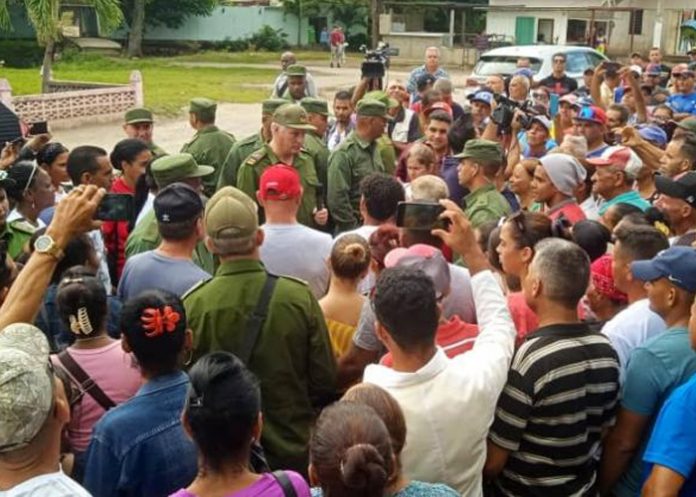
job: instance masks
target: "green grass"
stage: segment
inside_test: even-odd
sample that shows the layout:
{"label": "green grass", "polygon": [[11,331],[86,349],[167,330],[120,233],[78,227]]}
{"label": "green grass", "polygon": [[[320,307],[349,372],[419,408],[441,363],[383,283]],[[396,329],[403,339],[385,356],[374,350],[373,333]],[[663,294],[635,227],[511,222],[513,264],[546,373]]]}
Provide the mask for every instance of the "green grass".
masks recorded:
{"label": "green grass", "polygon": [[[220,101],[238,103],[248,103],[261,101],[269,95],[269,89],[254,86],[261,84],[272,84],[277,74],[278,69],[238,68],[231,69],[201,67],[187,68],[174,63],[183,61],[179,58],[147,58],[136,60],[96,56],[80,56],[69,57],[55,65],[53,71],[54,79],[115,83],[127,83],[132,70],[140,70],[143,75],[145,102],[155,113],[172,115],[179,113],[192,97],[203,96]],[[40,92],[40,78],[38,68],[20,69],[1,68],[0,76],[9,80],[15,95],[34,94]]]}
{"label": "green grass", "polygon": [[[183,62],[208,62],[231,63],[252,63],[256,64],[265,63],[272,63],[279,64],[281,52],[233,52],[211,51],[203,51],[195,54],[173,57],[172,60]],[[328,60],[328,52],[320,51],[295,51],[296,59],[301,63]]]}

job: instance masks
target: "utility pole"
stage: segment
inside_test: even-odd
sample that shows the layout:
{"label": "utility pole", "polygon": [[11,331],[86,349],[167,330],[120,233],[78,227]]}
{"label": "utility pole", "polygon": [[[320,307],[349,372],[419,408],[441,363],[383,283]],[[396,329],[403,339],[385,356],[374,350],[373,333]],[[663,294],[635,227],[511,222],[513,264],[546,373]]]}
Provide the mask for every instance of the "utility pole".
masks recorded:
{"label": "utility pole", "polygon": [[298,4],[298,31],[297,46],[299,47],[301,46],[302,36],[302,0],[297,0]]}
{"label": "utility pole", "polygon": [[371,29],[371,47],[374,48],[376,47],[379,41],[379,15],[381,11],[381,0],[370,0],[370,16],[372,20]]}

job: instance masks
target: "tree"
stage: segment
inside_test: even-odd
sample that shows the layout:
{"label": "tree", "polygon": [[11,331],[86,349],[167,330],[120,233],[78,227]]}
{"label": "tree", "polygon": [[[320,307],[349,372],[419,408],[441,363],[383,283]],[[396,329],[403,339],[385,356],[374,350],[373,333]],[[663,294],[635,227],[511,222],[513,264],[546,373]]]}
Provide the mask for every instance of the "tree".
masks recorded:
{"label": "tree", "polygon": [[[37,41],[45,47],[44,52],[42,79],[42,92],[47,92],[48,88],[56,43],[60,41],[61,37],[60,14],[61,0],[23,0],[30,21],[37,35]],[[109,32],[119,26],[123,19],[118,0],[81,0],[81,4],[94,7],[100,24],[100,29],[104,32]],[[10,0],[0,0],[0,25],[9,28],[10,24],[8,5]]]}
{"label": "tree", "polygon": [[356,26],[368,27],[368,19],[370,12],[370,0],[285,0],[283,3],[285,12],[293,14],[299,18],[316,16],[330,14],[333,20],[343,25],[346,30]]}

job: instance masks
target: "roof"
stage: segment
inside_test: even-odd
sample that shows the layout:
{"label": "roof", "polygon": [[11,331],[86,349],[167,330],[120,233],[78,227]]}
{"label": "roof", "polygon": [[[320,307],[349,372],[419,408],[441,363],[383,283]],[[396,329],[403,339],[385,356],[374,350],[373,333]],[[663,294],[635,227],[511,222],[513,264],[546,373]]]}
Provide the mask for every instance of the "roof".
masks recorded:
{"label": "roof", "polygon": [[482,56],[507,56],[526,57],[538,59],[558,52],[585,51],[594,52],[593,48],[585,46],[563,45],[517,45],[513,46],[509,46],[492,49],[482,54]]}

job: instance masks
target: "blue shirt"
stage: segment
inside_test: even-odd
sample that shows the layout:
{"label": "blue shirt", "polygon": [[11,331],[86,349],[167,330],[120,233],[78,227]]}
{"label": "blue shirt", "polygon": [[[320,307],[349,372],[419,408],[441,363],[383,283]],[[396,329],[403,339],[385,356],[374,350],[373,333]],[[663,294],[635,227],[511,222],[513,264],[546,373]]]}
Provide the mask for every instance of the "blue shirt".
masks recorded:
{"label": "blue shirt", "polygon": [[[407,83],[407,91],[412,95],[417,93],[417,82],[421,75],[430,74],[424,65],[414,69],[410,74],[409,79]],[[439,68],[431,75],[436,79],[450,79],[448,74],[443,68]]]}
{"label": "blue shirt", "polygon": [[599,207],[599,214],[602,215],[613,205],[621,203],[624,203],[632,205],[644,211],[645,211],[650,207],[650,203],[641,197],[637,191],[632,190],[621,194],[609,200],[607,200]]}
{"label": "blue shirt", "polygon": [[654,424],[661,407],[672,392],[691,378],[696,372],[696,353],[691,349],[688,330],[684,328],[672,328],[646,342],[643,346],[635,348],[628,361],[625,380],[623,387],[621,406],[634,414],[650,418],[649,425],[642,442],[629,467],[613,490],[616,497],[635,497],[639,494],[643,473],[643,455]]}
{"label": "blue shirt", "polygon": [[185,373],[177,372],[156,377],[144,384],[132,399],[107,412],[95,426],[87,453],[85,475],[83,483],[85,488],[95,496],[104,497],[142,496],[153,497],[166,497],[177,490],[188,486],[197,474],[197,452],[195,446],[185,433],[179,419],[184,406],[189,381]]}
{"label": "blue shirt", "polygon": [[683,94],[679,93],[670,95],[667,99],[667,105],[676,113],[683,113],[696,114],[696,91],[689,94]]}
{"label": "blue shirt", "polygon": [[589,151],[586,155],[587,159],[600,157],[609,146],[608,144],[605,144],[592,151]]}
{"label": "blue shirt", "polygon": [[647,479],[654,464],[668,468],[684,477],[685,481],[679,493],[679,497],[691,497],[696,495],[696,449],[696,422],[696,374],[687,383],[676,389],[664,405],[656,422],[643,459],[645,463],[645,478]]}

